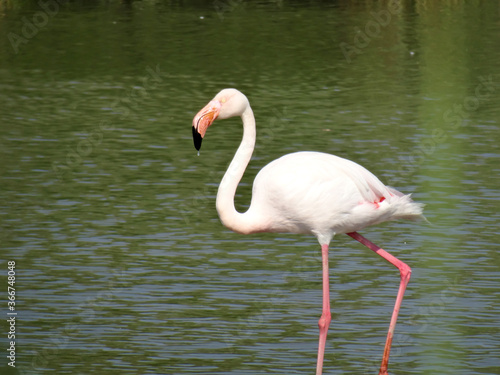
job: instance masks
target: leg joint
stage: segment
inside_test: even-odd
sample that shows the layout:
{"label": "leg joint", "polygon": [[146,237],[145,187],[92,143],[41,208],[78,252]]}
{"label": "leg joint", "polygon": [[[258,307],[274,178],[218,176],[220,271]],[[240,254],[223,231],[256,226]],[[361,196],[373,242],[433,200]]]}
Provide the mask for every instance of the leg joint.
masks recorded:
{"label": "leg joint", "polygon": [[328,329],[329,326],[331,321],[331,315],[330,313],[324,314],[326,313],[322,314],[318,322],[318,327],[319,325],[320,330],[327,329]]}
{"label": "leg joint", "polygon": [[409,281],[412,271],[410,267],[405,263],[401,262],[401,264],[399,268],[400,272],[401,280]]}

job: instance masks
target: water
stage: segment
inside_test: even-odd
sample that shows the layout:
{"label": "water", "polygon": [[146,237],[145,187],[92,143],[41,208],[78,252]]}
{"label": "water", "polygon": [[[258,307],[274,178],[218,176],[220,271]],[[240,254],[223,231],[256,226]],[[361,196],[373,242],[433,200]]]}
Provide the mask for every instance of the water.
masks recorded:
{"label": "water", "polygon": [[[498,4],[490,2],[432,4],[427,2],[366,2],[362,4],[293,1],[229,2],[89,2],[68,3],[43,10],[36,2],[3,2],[0,9],[0,134],[1,170],[0,233],[3,294],[7,297],[7,261],[16,261],[16,369],[19,374],[242,374],[272,373],[307,374],[314,373],[321,299],[321,265],[319,247],[313,237],[283,234],[235,235],[220,225],[214,206],[218,183],[241,138],[240,119],[217,122],[208,132],[199,157],[193,147],[190,128],[193,115],[223,87],[237,87],[249,97],[257,119],[258,137],[254,157],[237,192],[236,205],[242,211],[249,205],[252,180],[260,168],[286,152],[314,150],[337,154],[362,164],[388,183],[425,204],[430,223],[389,223],[364,230],[363,234],[413,267],[413,273],[398,321],[389,368],[392,374],[500,374],[500,328],[498,230],[500,205],[498,185],[500,20]],[[332,243],[330,267],[333,317],[326,348],[325,374],[377,374],[398,282],[397,271],[347,236],[338,236]],[[7,298],[2,304],[2,347],[8,348]],[[0,358],[1,374],[13,373],[5,355]]]}

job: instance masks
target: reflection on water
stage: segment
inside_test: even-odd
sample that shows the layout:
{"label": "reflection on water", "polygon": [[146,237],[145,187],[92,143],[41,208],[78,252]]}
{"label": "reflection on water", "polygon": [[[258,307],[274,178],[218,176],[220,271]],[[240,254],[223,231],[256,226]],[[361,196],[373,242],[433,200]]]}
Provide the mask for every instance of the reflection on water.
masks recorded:
{"label": "reflection on water", "polygon": [[[321,309],[321,258],[316,240],[307,236],[266,234],[240,237],[221,226],[214,207],[218,183],[242,136],[239,119],[218,122],[210,129],[199,158],[192,145],[190,125],[195,112],[223,87],[236,87],[248,95],[257,118],[258,136],[255,154],[237,193],[236,206],[242,211],[249,205],[252,180],[261,167],[284,153],[301,150],[328,151],[361,163],[387,183],[427,204],[426,215],[432,224],[390,223],[366,230],[365,235],[412,266],[413,272],[396,331],[390,365],[393,374],[498,374],[499,320],[498,286],[500,261],[496,247],[499,215],[498,106],[500,87],[497,71],[499,32],[498,6],[491,4],[432,4],[421,1],[391,9],[392,2],[359,5],[341,2],[334,5],[283,1],[190,3],[67,3],[29,38],[23,37],[23,25],[41,11],[38,4],[1,4],[0,73],[1,230],[2,261],[17,261],[17,368],[19,374],[188,374],[313,373],[317,347],[317,322]],[[333,316],[325,357],[325,373],[376,374],[398,285],[397,272],[344,235],[334,239],[331,255],[331,289]],[[16,50],[11,43],[13,33],[27,39]],[[10,372],[5,357],[0,362],[1,374]],[[342,42],[353,48],[347,60]]]}

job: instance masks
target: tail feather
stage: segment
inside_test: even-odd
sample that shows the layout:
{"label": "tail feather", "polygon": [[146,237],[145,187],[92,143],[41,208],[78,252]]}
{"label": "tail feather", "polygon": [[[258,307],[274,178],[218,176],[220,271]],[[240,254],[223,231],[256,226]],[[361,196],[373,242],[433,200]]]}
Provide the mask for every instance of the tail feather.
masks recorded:
{"label": "tail feather", "polygon": [[418,203],[414,202],[411,198],[411,194],[406,195],[390,187],[387,187],[393,195],[390,199],[391,206],[395,210],[392,217],[394,219],[421,220],[427,220],[423,214],[423,209],[426,204]]}

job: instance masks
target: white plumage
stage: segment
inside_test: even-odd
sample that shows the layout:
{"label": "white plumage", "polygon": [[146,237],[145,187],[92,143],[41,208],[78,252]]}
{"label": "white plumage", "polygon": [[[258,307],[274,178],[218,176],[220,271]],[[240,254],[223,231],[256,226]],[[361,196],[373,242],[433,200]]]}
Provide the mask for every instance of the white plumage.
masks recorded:
{"label": "white plumage", "polygon": [[270,163],[259,172],[255,179],[252,192],[252,200],[249,212],[255,211],[254,220],[266,221],[268,226],[262,230],[273,232],[304,233],[314,234],[321,244],[329,243],[333,235],[353,232],[369,226],[390,220],[420,218],[422,213],[421,205],[413,202],[410,197],[384,185],[378,178],[361,166],[349,160],[325,153],[313,152],[299,152],[286,155]]}

